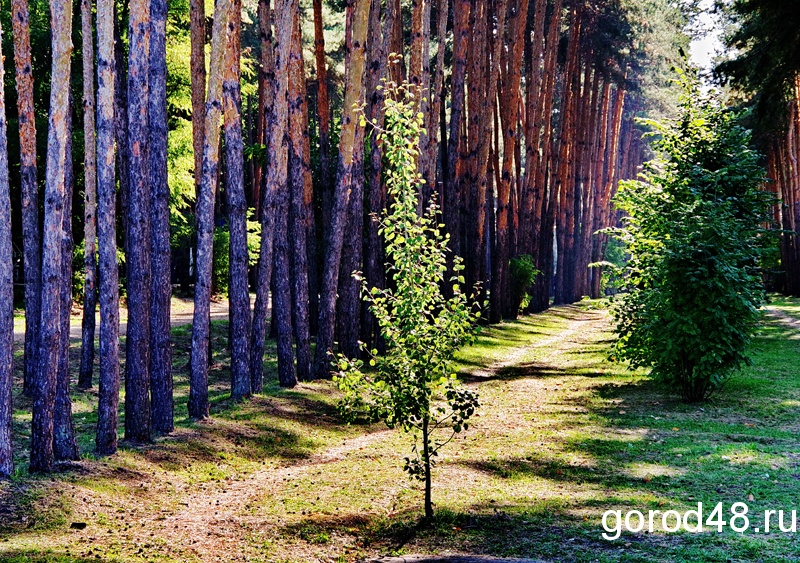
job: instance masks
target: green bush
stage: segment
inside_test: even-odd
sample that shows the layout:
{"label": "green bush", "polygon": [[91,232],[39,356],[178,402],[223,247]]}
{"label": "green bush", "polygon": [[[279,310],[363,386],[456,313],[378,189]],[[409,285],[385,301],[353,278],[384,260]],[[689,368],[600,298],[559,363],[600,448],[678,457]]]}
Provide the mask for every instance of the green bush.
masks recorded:
{"label": "green bush", "polygon": [[681,103],[682,114],[677,121],[663,123],[645,122],[655,128],[657,139],[653,146],[660,157],[646,164],[642,181],[622,182],[616,202],[627,214],[625,226],[614,233],[625,243],[630,259],[623,269],[625,294],[616,299],[613,309],[619,338],[616,344],[617,355],[636,367],[651,367],[653,375],[664,380],[690,402],[704,400],[748,360],[746,350],[756,326],[763,294],[759,263],[771,240],[762,226],[768,223],[771,197],[762,190],[764,175],[759,156],[751,147],[750,133],[738,124],[738,116],[725,108],[712,96],[700,96],[695,82],[684,78],[686,93]]}
{"label": "green bush", "polygon": [[512,294],[517,306],[517,312],[527,308],[530,300],[529,290],[532,286],[539,271],[535,266],[534,260],[532,256],[526,254],[515,257],[510,260],[510,277]]}

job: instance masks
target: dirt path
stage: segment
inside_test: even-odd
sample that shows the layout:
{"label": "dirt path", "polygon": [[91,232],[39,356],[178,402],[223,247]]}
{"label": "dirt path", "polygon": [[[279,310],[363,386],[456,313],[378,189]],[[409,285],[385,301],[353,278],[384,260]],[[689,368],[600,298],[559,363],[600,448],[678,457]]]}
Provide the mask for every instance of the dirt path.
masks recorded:
{"label": "dirt path", "polygon": [[[258,471],[240,480],[230,482],[220,491],[188,491],[181,500],[182,509],[167,517],[155,515],[142,525],[157,537],[165,539],[169,545],[188,546],[201,561],[216,562],[233,561],[239,551],[236,546],[244,534],[274,527],[276,522],[271,522],[258,515],[248,515],[248,509],[273,491],[286,487],[286,483],[326,464],[341,460],[387,438],[394,431],[386,430],[356,437],[312,456],[308,459],[292,465]],[[607,324],[606,313],[597,311],[582,311],[575,307],[565,307],[566,324],[555,334],[515,349],[512,354],[488,367],[476,371],[472,374],[480,384],[480,378],[490,378],[502,370],[519,365],[535,356],[537,363],[547,364],[568,350],[583,346],[587,343],[586,335],[596,334],[598,325]],[[536,378],[526,379],[531,396],[541,396],[541,387],[547,383]],[[456,559],[452,561],[478,561],[478,559]],[[396,563],[404,559],[385,560]],[[419,559],[405,559],[409,561],[424,561]],[[440,558],[429,561],[446,561]],[[505,559],[496,561],[513,561]]]}
{"label": "dirt path", "polygon": [[783,325],[796,330],[800,330],[800,320],[775,307],[769,306],[764,308],[765,314],[769,317],[776,320]]}

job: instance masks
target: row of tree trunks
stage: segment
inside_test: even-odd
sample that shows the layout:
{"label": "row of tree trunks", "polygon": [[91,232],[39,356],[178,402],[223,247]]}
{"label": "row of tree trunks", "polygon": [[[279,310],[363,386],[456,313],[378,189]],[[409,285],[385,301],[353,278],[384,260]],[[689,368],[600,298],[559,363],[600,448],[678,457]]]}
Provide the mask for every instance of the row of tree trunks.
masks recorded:
{"label": "row of tree trunks", "polygon": [[[8,145],[5,98],[1,87],[0,90],[0,226],[0,290],[0,477],[7,477],[13,473],[12,427],[13,331],[13,267],[11,237],[11,210],[9,176]],[[4,84],[4,70],[0,64],[0,85]],[[2,43],[2,29],[0,25],[0,43]]]}
{"label": "row of tree trunks", "polygon": [[313,371],[315,377],[328,377],[331,359],[329,355],[333,346],[336,306],[336,296],[341,265],[342,251],[353,183],[361,180],[354,178],[356,159],[355,144],[359,130],[363,141],[363,127],[360,126],[356,107],[363,100],[365,57],[365,48],[370,0],[352,0],[347,4],[351,15],[348,19],[348,54],[349,62],[346,66],[345,89],[336,182],[330,227],[326,235],[320,297],[318,331]]}

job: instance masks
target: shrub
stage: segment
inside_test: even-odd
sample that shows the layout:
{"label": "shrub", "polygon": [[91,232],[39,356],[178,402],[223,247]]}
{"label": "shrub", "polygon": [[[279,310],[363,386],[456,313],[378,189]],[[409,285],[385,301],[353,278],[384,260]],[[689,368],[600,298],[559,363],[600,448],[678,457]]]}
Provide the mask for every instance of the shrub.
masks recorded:
{"label": "shrub", "polygon": [[750,133],[738,124],[737,115],[727,110],[712,96],[700,96],[695,82],[684,78],[686,92],[681,103],[682,115],[672,123],[646,122],[655,128],[659,138],[653,145],[660,157],[646,164],[641,181],[622,182],[616,202],[627,214],[623,227],[615,233],[625,244],[631,258],[623,269],[625,294],[617,299],[613,308],[618,336],[616,353],[635,367],[651,367],[653,375],[666,381],[691,402],[704,400],[730,377],[732,372],[748,361],[746,350],[756,326],[763,291],[758,261],[771,240],[762,226],[768,223],[770,198],[761,188],[765,179],[759,156],[751,147]]}
{"label": "shrub", "polygon": [[515,257],[510,260],[510,276],[512,293],[517,312],[527,308],[530,300],[530,296],[528,292],[534,283],[536,277],[540,272],[536,269],[534,260],[532,256],[526,254]]}

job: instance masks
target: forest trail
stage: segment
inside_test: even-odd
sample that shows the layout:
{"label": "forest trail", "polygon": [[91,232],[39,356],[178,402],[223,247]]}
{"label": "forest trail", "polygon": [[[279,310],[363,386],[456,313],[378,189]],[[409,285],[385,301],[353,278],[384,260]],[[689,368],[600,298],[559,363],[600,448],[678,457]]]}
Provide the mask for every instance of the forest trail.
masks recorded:
{"label": "forest trail", "polygon": [[[267,496],[286,490],[298,479],[323,466],[345,461],[351,456],[363,456],[370,447],[392,438],[395,430],[385,430],[357,436],[291,465],[263,469],[237,480],[227,482],[223,488],[215,491],[201,490],[187,491],[180,500],[180,510],[169,516],[155,514],[142,524],[145,531],[169,545],[187,546],[194,556],[202,561],[227,562],[243,556],[243,538],[270,532],[284,523],[262,515],[256,508]],[[569,352],[595,343],[608,325],[607,312],[584,310],[574,306],[559,307],[554,313],[565,321],[554,334],[527,343],[515,349],[503,359],[483,368],[471,372],[471,385],[479,386],[496,378],[502,378],[505,371],[514,370],[535,374],[537,367],[573,369],[577,366],[568,359]],[[525,425],[530,409],[509,409],[489,403],[481,407],[481,420],[475,425],[498,424],[505,426],[521,427]],[[521,392],[530,398],[535,411],[551,382],[549,378],[525,377],[515,383]],[[375,505],[389,505],[391,500],[375,498]]]}
{"label": "forest trail", "polygon": [[[193,300],[189,298],[177,297],[173,296],[172,303],[171,326],[174,327],[191,324],[193,320]],[[228,319],[229,306],[227,298],[219,298],[211,301],[210,310],[210,317],[212,321]],[[81,340],[82,322],[82,308],[75,303],[70,320],[70,340]],[[14,329],[14,342],[24,342],[25,322],[24,318],[15,318]],[[127,308],[120,306],[120,337],[125,336],[127,329]],[[96,340],[99,336],[100,316],[99,309],[96,315]],[[251,309],[255,301],[255,295],[251,295]]]}

